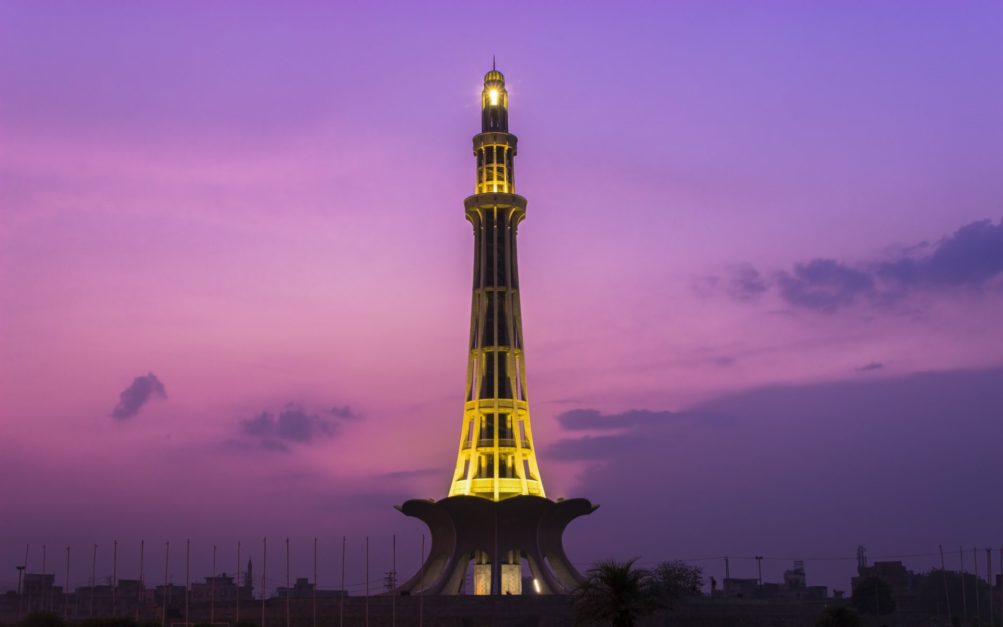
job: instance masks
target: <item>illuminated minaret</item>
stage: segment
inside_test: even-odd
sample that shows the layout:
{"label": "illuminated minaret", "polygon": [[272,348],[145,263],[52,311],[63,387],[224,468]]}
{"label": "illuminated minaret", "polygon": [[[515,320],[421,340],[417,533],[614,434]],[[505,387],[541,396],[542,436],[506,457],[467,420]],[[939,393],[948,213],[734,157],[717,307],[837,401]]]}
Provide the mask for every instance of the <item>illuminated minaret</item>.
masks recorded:
{"label": "illuminated minaret", "polygon": [[465,401],[459,449],[449,496],[472,495],[497,501],[520,495],[545,496],[533,444],[527,392],[516,247],[518,226],[525,217],[527,199],[515,194],[514,160],[517,152],[517,137],[508,132],[508,97],[503,74],[494,68],[485,75],[481,101],[481,132],[473,137],[473,152],[477,162],[475,194],[464,200],[466,217],[473,227],[474,238],[473,291]]}
{"label": "illuminated minaret", "polygon": [[[527,391],[516,250],[517,228],[525,216],[526,199],[515,194],[514,162],[517,138],[508,131],[508,96],[503,75],[494,68],[485,75],[481,101],[481,132],[473,137],[473,150],[477,165],[474,194],[464,200],[466,217],[474,228],[474,272],[468,364],[459,452],[448,496],[441,499],[409,499],[397,507],[403,514],[423,520],[431,532],[431,546],[418,573],[395,589],[394,594],[464,594],[511,596],[523,594],[523,577],[528,576],[532,583],[526,594],[568,594],[584,581],[564,552],[562,536],[571,520],[593,513],[598,506],[583,498],[546,499],[537,462],[531,428]],[[472,590],[464,590],[471,562],[473,566]]]}

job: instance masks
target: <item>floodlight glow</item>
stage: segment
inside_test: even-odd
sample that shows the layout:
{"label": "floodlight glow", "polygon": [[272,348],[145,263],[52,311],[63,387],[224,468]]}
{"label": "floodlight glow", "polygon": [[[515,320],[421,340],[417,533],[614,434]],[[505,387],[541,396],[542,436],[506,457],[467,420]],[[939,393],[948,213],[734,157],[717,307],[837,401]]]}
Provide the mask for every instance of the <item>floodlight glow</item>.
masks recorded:
{"label": "floodlight glow", "polygon": [[498,105],[499,99],[499,93],[497,89],[491,89],[488,93],[490,102],[492,106]]}

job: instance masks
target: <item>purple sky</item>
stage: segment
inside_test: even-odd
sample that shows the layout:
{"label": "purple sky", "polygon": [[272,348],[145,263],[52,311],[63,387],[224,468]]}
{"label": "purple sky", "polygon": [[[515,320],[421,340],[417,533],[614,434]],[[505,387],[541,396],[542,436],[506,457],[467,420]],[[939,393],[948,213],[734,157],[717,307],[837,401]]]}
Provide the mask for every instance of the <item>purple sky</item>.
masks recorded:
{"label": "purple sky", "polygon": [[[504,15],[487,4],[6,2],[0,8],[0,454],[0,586],[10,585],[29,542],[35,570],[45,543],[51,564],[73,543],[75,585],[88,577],[87,546],[102,545],[100,572],[110,571],[110,543],[120,538],[124,564],[132,564],[140,537],[153,547],[191,537],[203,571],[212,542],[226,549],[292,536],[299,575],[308,573],[307,544],[318,535],[326,556],[320,585],[335,586],[335,545],[348,534],[358,583],[363,536],[373,536],[374,573],[389,568],[389,534],[400,534],[402,572],[415,566],[422,525],[389,508],[407,497],[445,497],[459,434],[473,241],[461,205],[474,188],[470,137],[479,129],[479,88],[494,52],[509,82],[512,130],[520,137],[519,192],[530,200],[519,249],[531,400],[544,484],[550,496],[586,496],[603,507],[568,531],[567,544],[575,562],[639,555],[644,560],[762,554],[772,580],[795,558],[852,556],[861,542],[877,557],[1000,544],[997,479],[1003,471],[1003,176],[1003,7],[999,3],[851,2],[507,3]],[[847,589],[853,562],[808,560],[808,581]],[[753,576],[754,562],[734,561],[733,575]],[[720,579],[723,564],[703,562]]]}

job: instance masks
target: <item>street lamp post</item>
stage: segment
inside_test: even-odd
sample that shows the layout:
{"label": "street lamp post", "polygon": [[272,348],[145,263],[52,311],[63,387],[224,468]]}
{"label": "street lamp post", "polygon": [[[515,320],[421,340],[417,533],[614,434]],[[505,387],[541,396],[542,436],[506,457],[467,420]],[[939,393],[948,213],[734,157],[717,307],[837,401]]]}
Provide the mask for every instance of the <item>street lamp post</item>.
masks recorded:
{"label": "street lamp post", "polygon": [[26,566],[24,565],[17,565],[16,568],[18,572],[17,594],[18,598],[18,620],[20,620],[22,613],[22,600],[23,596],[22,592],[22,577],[24,573]]}

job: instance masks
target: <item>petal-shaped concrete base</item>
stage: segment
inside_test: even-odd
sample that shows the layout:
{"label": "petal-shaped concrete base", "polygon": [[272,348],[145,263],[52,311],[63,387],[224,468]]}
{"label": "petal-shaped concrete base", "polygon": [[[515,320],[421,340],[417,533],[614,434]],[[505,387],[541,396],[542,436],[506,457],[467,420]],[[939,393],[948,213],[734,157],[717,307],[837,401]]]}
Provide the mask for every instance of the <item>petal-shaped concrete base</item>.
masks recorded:
{"label": "petal-shaped concrete base", "polygon": [[459,594],[469,564],[477,551],[486,554],[491,565],[491,594],[501,594],[501,566],[509,552],[526,559],[542,594],[567,594],[581,581],[581,576],[570,563],[563,549],[562,536],[567,525],[575,518],[592,513],[598,506],[583,498],[555,501],[535,496],[519,496],[497,502],[474,496],[454,496],[435,502],[427,500],[410,500],[396,508],[406,515],[421,519],[430,528],[432,539],[430,552],[419,573],[400,586],[399,593],[416,594]]}

